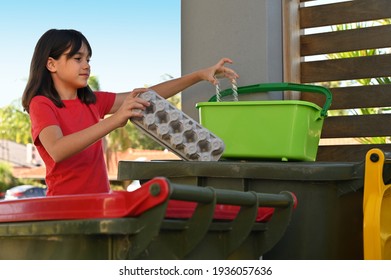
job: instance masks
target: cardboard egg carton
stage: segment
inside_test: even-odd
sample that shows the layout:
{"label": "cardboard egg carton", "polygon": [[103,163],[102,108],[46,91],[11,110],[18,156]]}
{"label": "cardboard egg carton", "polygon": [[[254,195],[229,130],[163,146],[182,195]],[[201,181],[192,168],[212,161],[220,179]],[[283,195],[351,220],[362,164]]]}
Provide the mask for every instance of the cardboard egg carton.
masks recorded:
{"label": "cardboard egg carton", "polygon": [[152,90],[150,90],[139,95],[140,99],[141,98],[151,103],[145,110],[140,110],[144,116],[137,118],[130,118],[131,122],[137,126],[140,130],[157,142],[166,147],[183,159],[189,161],[218,161],[223,153],[225,148],[224,142],[210,131],[203,127],[197,122]]}

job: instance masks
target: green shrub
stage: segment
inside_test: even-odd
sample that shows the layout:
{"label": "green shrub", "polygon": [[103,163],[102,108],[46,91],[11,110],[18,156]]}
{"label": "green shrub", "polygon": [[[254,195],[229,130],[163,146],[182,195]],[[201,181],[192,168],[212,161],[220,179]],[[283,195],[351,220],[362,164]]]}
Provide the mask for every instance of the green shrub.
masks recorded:
{"label": "green shrub", "polygon": [[12,175],[12,168],[9,164],[0,162],[0,192],[3,192],[9,188],[14,186],[18,184],[18,180]]}

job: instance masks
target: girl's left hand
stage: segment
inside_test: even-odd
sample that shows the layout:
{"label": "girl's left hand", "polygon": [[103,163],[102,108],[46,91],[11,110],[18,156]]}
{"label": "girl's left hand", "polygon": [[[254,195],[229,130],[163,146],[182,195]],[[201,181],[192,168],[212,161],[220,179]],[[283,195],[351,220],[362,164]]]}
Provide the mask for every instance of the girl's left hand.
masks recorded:
{"label": "girl's left hand", "polygon": [[119,96],[121,99],[120,106],[115,112],[112,116],[116,121],[118,123],[118,127],[124,126],[130,118],[135,117],[141,117],[144,115],[141,111],[150,106],[149,102],[139,97],[140,94],[149,90],[148,88],[139,88],[127,93],[123,94],[122,97]]}
{"label": "girl's left hand", "polygon": [[233,63],[231,59],[227,58],[222,58],[218,63],[208,68],[201,70],[200,73],[202,79],[210,82],[214,85],[218,85],[218,80],[216,79],[223,78],[227,78],[232,81],[240,77],[239,76],[234,70],[225,66],[226,63],[232,64]]}

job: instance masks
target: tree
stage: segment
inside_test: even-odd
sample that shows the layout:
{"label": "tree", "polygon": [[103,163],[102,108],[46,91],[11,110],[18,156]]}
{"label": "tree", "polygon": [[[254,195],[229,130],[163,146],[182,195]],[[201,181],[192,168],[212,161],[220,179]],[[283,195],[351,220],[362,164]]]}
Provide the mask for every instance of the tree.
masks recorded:
{"label": "tree", "polygon": [[12,175],[12,169],[10,165],[5,163],[0,162],[0,192],[3,192],[9,188],[13,186],[18,184],[18,180]]}
{"label": "tree", "polygon": [[90,76],[88,82],[88,84],[93,91],[96,91],[100,89],[100,86],[99,81],[97,76]]}
{"label": "tree", "polygon": [[[390,47],[385,49],[368,49],[345,52],[332,54],[328,54],[327,57],[329,59],[339,59],[357,57],[378,55],[380,54],[391,53]],[[334,30],[339,31],[362,28],[378,25],[384,25],[391,24],[391,19],[383,19],[381,20],[373,21],[361,23],[355,23],[339,25],[335,26]],[[364,86],[367,85],[372,85],[391,84],[391,81],[390,77],[383,77],[379,78],[360,79],[352,81],[351,80],[351,84],[356,84]],[[369,115],[370,114],[380,114],[391,110],[391,108],[359,108],[361,109],[349,110],[349,114]],[[365,137],[363,138],[358,138],[357,140],[365,144],[383,144],[387,142],[387,137]],[[347,113],[339,110],[336,114],[342,115]]]}
{"label": "tree", "polygon": [[13,141],[17,143],[24,144],[31,143],[32,141],[30,129],[30,122],[28,114],[22,110],[20,100],[17,100],[9,105],[2,108],[0,108],[0,139],[3,139]]}

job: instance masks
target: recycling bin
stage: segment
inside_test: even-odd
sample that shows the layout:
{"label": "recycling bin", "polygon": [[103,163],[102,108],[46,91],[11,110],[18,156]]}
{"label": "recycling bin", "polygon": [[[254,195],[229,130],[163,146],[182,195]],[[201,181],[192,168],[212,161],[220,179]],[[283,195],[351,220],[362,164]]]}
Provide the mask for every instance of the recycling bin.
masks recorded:
{"label": "recycling bin", "polygon": [[[164,176],[175,182],[198,186],[211,186],[218,189],[227,189],[239,191],[250,191],[270,193],[278,193],[285,190],[295,193],[299,203],[292,215],[292,220],[284,235],[276,245],[262,257],[266,259],[294,259],[298,260],[323,259],[363,259],[363,207],[364,162],[300,162],[228,161],[213,162],[156,161],[146,162],[120,161],[118,177],[121,180],[146,180],[157,175]],[[385,170],[386,176],[391,172]]]}
{"label": "recycling bin", "polygon": [[41,259],[45,260],[58,259],[258,259],[275,245],[283,235],[290,222],[292,212],[296,204],[296,199],[293,193],[285,192],[278,194],[262,194],[254,192],[244,192],[175,184],[162,177],[156,177],[142,184],[141,188],[132,192],[120,191],[102,194],[70,195],[4,201],[0,201],[0,259]]}

